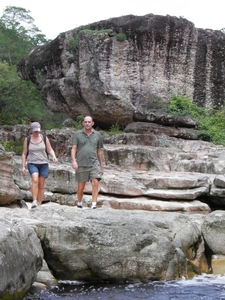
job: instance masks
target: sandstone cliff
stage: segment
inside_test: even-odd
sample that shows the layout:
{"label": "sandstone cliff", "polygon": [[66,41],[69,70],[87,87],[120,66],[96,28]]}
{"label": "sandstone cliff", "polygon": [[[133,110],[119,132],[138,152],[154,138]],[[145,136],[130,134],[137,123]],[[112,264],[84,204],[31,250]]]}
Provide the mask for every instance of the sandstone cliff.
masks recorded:
{"label": "sandstone cliff", "polygon": [[[183,18],[148,14],[140,17],[131,15],[105,20],[77,28],[61,34],[53,41],[41,47],[35,48],[25,57],[18,62],[18,74],[23,79],[32,81],[42,93],[42,98],[49,108],[54,111],[66,112],[75,118],[80,115],[92,115],[98,125],[107,127],[118,122],[124,126],[133,120],[134,113],[138,110],[145,111],[151,109],[155,103],[166,102],[173,95],[187,96],[199,105],[207,108],[213,105],[218,107],[222,105],[225,98],[225,35],[220,31],[206,30],[195,28],[194,24]],[[125,41],[118,40],[118,33],[125,34]]]}

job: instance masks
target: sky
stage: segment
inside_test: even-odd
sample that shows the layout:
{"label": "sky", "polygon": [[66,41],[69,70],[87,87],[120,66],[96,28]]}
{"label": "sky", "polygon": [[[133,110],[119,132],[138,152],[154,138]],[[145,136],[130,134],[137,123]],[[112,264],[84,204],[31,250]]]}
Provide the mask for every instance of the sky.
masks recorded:
{"label": "sky", "polygon": [[39,0],[0,0],[0,17],[2,16],[4,8],[7,6],[15,6],[24,8],[30,11],[29,15],[34,19],[34,23],[48,39],[54,39],[61,33],[75,28],[81,25],[85,25],[102,20],[131,14],[141,16],[148,14],[160,15],[164,16],[167,15],[186,18],[188,20],[194,23],[195,27],[200,28],[205,28],[216,30],[220,30],[225,27],[225,21],[224,0],[216,0],[212,1],[208,0],[137,0],[114,0],[110,1],[102,0],[63,0],[59,1]]}

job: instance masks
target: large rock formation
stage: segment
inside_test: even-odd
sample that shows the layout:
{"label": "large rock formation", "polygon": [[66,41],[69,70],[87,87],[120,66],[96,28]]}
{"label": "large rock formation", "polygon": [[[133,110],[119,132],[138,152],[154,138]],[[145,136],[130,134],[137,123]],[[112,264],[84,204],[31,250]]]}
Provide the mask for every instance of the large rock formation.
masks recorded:
{"label": "large rock formation", "polygon": [[[116,123],[126,125],[132,121],[137,110],[145,111],[153,108],[156,103],[167,102],[172,95],[187,96],[199,105],[206,107],[222,105],[225,98],[225,71],[224,67],[225,53],[225,35],[220,31],[206,30],[195,28],[193,23],[181,18],[148,14],[144,16],[136,16],[130,15],[89,24],[61,34],[54,40],[48,44],[35,48],[25,57],[18,62],[18,74],[22,79],[31,80],[42,93],[42,98],[50,109],[54,111],[66,112],[75,118],[80,115],[92,115],[98,125],[107,127]],[[122,42],[118,34],[122,34]]]}

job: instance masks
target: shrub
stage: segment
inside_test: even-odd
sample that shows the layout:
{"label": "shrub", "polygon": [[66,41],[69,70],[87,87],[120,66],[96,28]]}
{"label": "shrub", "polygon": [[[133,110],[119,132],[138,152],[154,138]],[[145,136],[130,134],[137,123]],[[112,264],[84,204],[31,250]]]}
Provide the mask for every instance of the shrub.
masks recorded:
{"label": "shrub", "polygon": [[80,30],[77,34],[75,38],[74,37],[70,37],[68,40],[69,45],[69,49],[72,51],[76,51],[78,49],[79,45],[79,40],[82,33],[84,33],[88,35],[96,34],[97,32],[97,34],[108,33],[108,30],[103,30],[105,29],[99,30],[92,30],[87,28],[83,28],[85,29]]}
{"label": "shrub", "polygon": [[17,155],[22,155],[23,149],[23,141],[19,140],[21,141],[8,141],[2,142],[3,148],[4,146],[5,151],[9,152],[13,152]]}
{"label": "shrub", "polygon": [[118,33],[116,36],[117,41],[123,42],[123,41],[127,40],[127,38],[126,34],[121,32],[122,33]]}
{"label": "shrub", "polygon": [[218,110],[213,109],[207,110],[198,106],[189,99],[185,97],[175,96],[171,98],[169,103],[165,110],[170,113],[178,115],[189,115],[195,119],[198,123],[198,137],[203,140],[213,142],[214,144],[218,144],[225,145],[225,108]]}
{"label": "shrub", "polygon": [[75,125],[74,126],[76,130],[79,130],[83,128],[82,121],[83,123],[84,117],[85,116],[81,115],[77,117],[76,120]]}
{"label": "shrub", "polygon": [[198,106],[189,99],[185,97],[179,96],[173,96],[170,100],[168,107],[166,109],[167,112],[178,115],[189,115],[197,119],[202,116],[202,117],[206,115],[207,113],[207,111],[205,109]]}
{"label": "shrub", "polygon": [[113,136],[113,135],[122,133],[124,131],[121,130],[119,125],[117,124],[113,125],[112,125],[109,130],[108,132],[109,136]]}
{"label": "shrub", "polygon": [[73,51],[77,50],[77,49],[79,45],[79,36],[75,38],[71,38],[71,37],[68,39],[69,47],[70,50]]}
{"label": "shrub", "polygon": [[225,145],[225,108],[220,109],[222,110],[215,110],[212,112],[210,114],[207,118],[202,118],[199,122],[199,129],[202,130],[203,130],[208,133],[211,138],[210,141],[211,141],[216,144],[218,144]]}
{"label": "shrub", "polygon": [[123,131],[120,126],[119,123],[120,120],[124,118],[123,117],[119,117],[116,123],[117,124],[113,124],[108,131],[109,136],[114,136],[112,135],[123,133]]}

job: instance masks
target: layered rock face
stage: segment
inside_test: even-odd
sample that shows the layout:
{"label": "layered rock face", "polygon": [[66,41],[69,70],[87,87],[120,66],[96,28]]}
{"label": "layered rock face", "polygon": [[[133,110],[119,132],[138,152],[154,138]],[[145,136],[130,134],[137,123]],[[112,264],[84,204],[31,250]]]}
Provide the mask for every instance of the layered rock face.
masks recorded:
{"label": "layered rock face", "polygon": [[[80,27],[60,35],[50,43],[34,49],[18,63],[18,74],[22,79],[31,80],[42,93],[42,98],[50,109],[54,111],[66,112],[75,118],[80,115],[92,115],[98,125],[108,127],[113,124],[118,123],[125,126],[132,121],[137,110],[145,111],[153,108],[156,103],[167,102],[172,95],[187,96],[200,106],[206,107],[222,105],[225,98],[225,36],[221,31],[206,30],[195,28],[193,24],[185,19],[168,16],[159,16],[150,14],[141,17],[132,15],[106,20]],[[118,34],[125,34],[125,38],[119,38]]]}
{"label": "layered rock face", "polygon": [[[103,132],[104,148],[105,172],[100,184],[99,206],[109,206],[115,208],[176,211],[208,211],[212,208],[218,207],[223,208],[225,204],[224,192],[225,188],[225,179],[224,175],[225,165],[225,148],[208,142],[193,140],[186,140],[161,134],[162,126],[158,125],[157,133],[160,135],[134,132],[141,132],[146,127],[146,123],[137,122],[133,125],[129,123],[125,132],[111,137]],[[50,161],[50,170],[49,177],[46,182],[45,197],[44,201],[50,201],[74,206],[76,202],[76,190],[75,173],[71,166],[70,152],[74,128],[46,130],[48,136],[59,159],[59,163],[55,164]],[[0,205],[6,205],[18,200],[31,200],[31,194],[30,187],[31,183],[29,174],[22,176],[21,171],[21,157],[5,152],[3,148],[0,152],[1,171]],[[84,203],[89,206],[91,199],[91,184],[86,184]],[[24,138],[25,129],[22,125],[16,127],[17,137],[20,139]],[[6,139],[12,138],[14,130],[0,131],[0,135]],[[176,128],[173,135],[177,136]]]}

